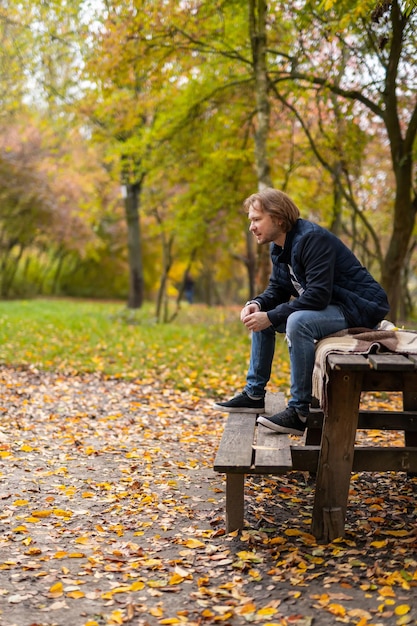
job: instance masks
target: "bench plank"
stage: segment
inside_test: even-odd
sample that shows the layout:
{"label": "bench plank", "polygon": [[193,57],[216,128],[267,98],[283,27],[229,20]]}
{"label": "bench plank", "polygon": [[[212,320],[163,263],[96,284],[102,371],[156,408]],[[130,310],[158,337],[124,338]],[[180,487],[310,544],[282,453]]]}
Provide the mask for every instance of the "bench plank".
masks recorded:
{"label": "bench plank", "polygon": [[361,410],[359,412],[358,429],[373,430],[392,430],[417,431],[417,411],[383,411]]}
{"label": "bench plank", "polygon": [[[386,410],[359,410],[358,429],[371,430],[400,430],[412,432],[417,432],[417,410],[392,411]],[[308,429],[321,430],[323,423],[323,414],[318,413],[311,415],[308,419]]]}
{"label": "bench plank", "polygon": [[303,446],[291,446],[291,452],[293,469],[299,471],[307,471],[313,474],[315,474],[317,470],[320,450],[320,445],[305,445]]}
{"label": "bench plank", "polygon": [[256,422],[256,414],[231,413],[228,417],[214,464],[214,470],[220,472],[231,472],[242,473],[249,472],[251,468],[253,460],[253,445]]}
{"label": "bench plank", "polygon": [[257,434],[256,443],[254,447],[255,453],[255,460],[254,465],[257,473],[284,473],[292,470],[292,461],[290,448],[291,442],[289,435],[283,434],[278,434],[259,424],[257,428]]}
{"label": "bench plank", "polygon": [[[356,472],[361,471],[374,471],[378,472],[393,471],[399,472],[399,471],[416,473],[417,469],[417,447],[406,446],[402,447],[362,446],[355,446],[353,454],[353,458],[352,471]],[[292,446],[291,451],[294,470],[316,472],[318,465],[320,450],[320,446]]]}
{"label": "bench plank", "polygon": [[346,354],[330,353],[327,357],[327,363],[330,369],[349,369],[350,371],[354,371],[369,370],[369,363],[365,355],[359,354]]}
{"label": "bench plank", "polygon": [[415,369],[415,363],[407,357],[401,354],[385,353],[383,354],[369,354],[368,359],[370,364],[373,369],[388,371],[394,371],[398,370],[402,371]]}
{"label": "bench plank", "polygon": [[386,447],[356,446],[354,452],[353,471],[378,471],[413,472],[417,472],[417,447]]}

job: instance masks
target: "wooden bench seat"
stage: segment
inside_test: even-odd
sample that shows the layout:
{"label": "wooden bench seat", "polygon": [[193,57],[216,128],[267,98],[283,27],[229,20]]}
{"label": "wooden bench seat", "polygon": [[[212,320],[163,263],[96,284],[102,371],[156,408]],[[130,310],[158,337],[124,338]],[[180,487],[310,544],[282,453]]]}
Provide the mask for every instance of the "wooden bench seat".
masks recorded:
{"label": "wooden bench seat", "polygon": [[[214,471],[226,473],[226,528],[227,532],[243,528],[244,522],[244,480],[246,474],[276,474],[285,473],[293,469],[290,445],[290,439],[288,435],[278,435],[256,423],[257,414],[231,413],[228,417],[214,463]],[[284,394],[268,394],[266,399],[273,402],[269,414],[277,412],[285,408]]]}
{"label": "wooden bench seat", "polygon": [[[317,476],[312,525],[312,532],[318,539],[331,540],[343,534],[351,471],[403,471],[417,474],[417,357],[389,353],[374,355],[330,354],[327,359],[328,379],[326,386],[327,403],[325,412],[315,412],[310,416],[304,440],[277,433],[256,423],[256,414],[231,413],[227,419],[214,464],[214,470],[226,474],[226,532],[244,528],[244,480],[246,474],[281,474],[291,471],[307,471]],[[383,391],[401,391],[403,395],[403,411],[359,410],[360,394],[364,391]],[[355,445],[356,429],[404,431],[405,446],[373,446]],[[273,414],[286,408],[284,394],[266,394],[267,414]]]}

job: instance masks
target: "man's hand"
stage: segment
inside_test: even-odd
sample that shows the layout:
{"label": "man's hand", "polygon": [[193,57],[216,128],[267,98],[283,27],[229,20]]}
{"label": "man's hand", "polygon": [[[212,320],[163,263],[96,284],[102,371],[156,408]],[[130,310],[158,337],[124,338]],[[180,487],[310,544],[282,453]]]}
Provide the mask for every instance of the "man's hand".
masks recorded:
{"label": "man's hand", "polygon": [[[265,329],[272,325],[268,317],[266,312],[260,312],[257,305],[253,305],[252,304],[245,307],[244,308],[241,313],[241,319],[244,324],[249,330],[254,331],[260,331]],[[255,306],[256,311],[248,311],[247,309],[252,309],[253,306]]]}
{"label": "man's hand", "polygon": [[260,308],[256,302],[250,302],[246,304],[245,305],[241,310],[240,317],[241,320],[244,324],[244,319],[250,314],[261,311],[260,310]]}

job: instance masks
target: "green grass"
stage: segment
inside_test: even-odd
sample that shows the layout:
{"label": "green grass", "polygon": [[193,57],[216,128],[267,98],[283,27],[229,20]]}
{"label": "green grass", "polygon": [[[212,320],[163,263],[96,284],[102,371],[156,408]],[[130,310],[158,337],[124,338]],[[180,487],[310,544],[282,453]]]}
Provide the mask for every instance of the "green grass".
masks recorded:
{"label": "green grass", "polygon": [[[158,381],[172,387],[216,397],[242,387],[247,367],[250,348],[250,337],[239,320],[239,308],[192,306],[184,304],[179,316],[171,324],[156,324],[153,316],[154,306],[149,304],[136,311],[128,310],[124,304],[60,299],[41,299],[0,302],[0,363],[18,367],[28,367],[74,374],[98,372],[104,375],[138,379],[144,382]],[[274,372],[270,385],[282,388],[288,386],[288,360],[285,345],[278,340]]]}

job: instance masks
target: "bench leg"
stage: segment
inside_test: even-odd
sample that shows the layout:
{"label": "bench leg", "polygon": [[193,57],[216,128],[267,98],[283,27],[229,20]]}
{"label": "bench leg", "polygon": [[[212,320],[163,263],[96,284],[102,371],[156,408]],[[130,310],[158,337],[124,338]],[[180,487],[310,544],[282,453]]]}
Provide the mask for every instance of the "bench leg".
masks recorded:
{"label": "bench leg", "polygon": [[230,532],[242,529],[244,525],[244,488],[245,474],[230,474],[226,474],[226,532]]}

